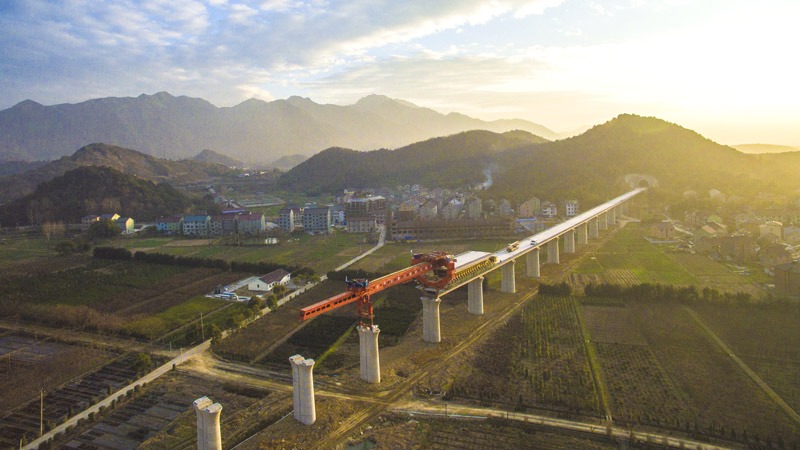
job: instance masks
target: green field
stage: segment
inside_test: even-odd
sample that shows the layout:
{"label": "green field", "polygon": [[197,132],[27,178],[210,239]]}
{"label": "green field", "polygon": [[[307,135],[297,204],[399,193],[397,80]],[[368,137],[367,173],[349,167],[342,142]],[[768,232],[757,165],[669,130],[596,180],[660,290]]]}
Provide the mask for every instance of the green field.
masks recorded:
{"label": "green field", "polygon": [[269,262],[294,266],[305,266],[311,268],[322,275],[370,248],[373,244],[364,242],[366,235],[337,232],[326,236],[315,236],[300,234],[282,237],[278,245],[264,245],[264,238],[242,238],[237,246],[236,238],[231,236],[211,239],[191,239],[180,237],[168,237],[118,238],[102,243],[106,245],[124,247],[134,252],[139,251],[163,253],[172,255],[219,259],[244,262]]}
{"label": "green field", "polygon": [[652,283],[705,286],[713,287],[724,292],[747,292],[755,296],[761,296],[761,290],[752,284],[754,280],[761,283],[765,282],[764,276],[757,272],[746,275],[739,274],[722,264],[702,255],[673,252],[671,245],[653,244],[644,239],[645,229],[638,223],[628,223],[625,227],[617,231],[610,240],[583,259],[572,272],[579,275],[588,275],[600,277],[604,282],[619,284]]}

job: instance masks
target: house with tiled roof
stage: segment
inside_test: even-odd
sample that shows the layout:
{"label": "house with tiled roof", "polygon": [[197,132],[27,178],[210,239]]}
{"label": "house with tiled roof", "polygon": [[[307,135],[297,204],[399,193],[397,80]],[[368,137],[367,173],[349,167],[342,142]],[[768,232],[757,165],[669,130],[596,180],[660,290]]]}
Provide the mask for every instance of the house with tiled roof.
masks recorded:
{"label": "house with tiled roof", "polygon": [[286,285],[291,281],[291,276],[289,272],[283,269],[278,269],[261,277],[253,277],[248,282],[248,288],[250,291],[261,292],[267,292],[272,290],[277,284]]}

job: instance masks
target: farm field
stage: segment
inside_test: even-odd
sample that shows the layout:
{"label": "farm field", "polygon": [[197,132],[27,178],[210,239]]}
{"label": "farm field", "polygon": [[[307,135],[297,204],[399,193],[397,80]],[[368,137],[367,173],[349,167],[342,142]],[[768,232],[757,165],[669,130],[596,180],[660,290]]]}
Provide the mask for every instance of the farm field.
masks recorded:
{"label": "farm field", "polygon": [[797,304],[787,303],[738,305],[696,305],[691,307],[711,329],[754,371],[786,402],[796,411],[800,411],[800,346],[787,344],[800,342],[800,330],[797,326],[800,320],[800,308]]}
{"label": "farm field", "polygon": [[540,296],[525,307],[522,314],[515,317],[494,336],[483,343],[472,364],[473,369],[456,378],[451,389],[452,397],[511,405],[518,410],[536,409],[600,417],[598,397],[586,355],[573,299],[568,297]]}
{"label": "farm field", "polygon": [[612,238],[601,247],[591,252],[573,271],[578,280],[627,285],[642,283],[654,283],[680,285],[696,285],[700,287],[709,287],[730,293],[746,292],[759,298],[764,292],[752,284],[752,275],[747,276],[735,273],[725,266],[703,255],[675,252],[671,252],[669,246],[653,244],[644,239],[645,232],[640,223],[632,222],[616,232]]}
{"label": "farm field", "polygon": [[[712,435],[731,435],[734,431],[740,438],[746,431],[751,440],[756,434],[762,439],[790,441],[795,440],[800,430],[783,411],[756,386],[728,355],[723,353],[697,326],[681,305],[651,303],[634,306],[632,312],[651,348],[666,372],[680,390],[690,399],[691,405],[699,414],[697,421],[699,430]],[[756,416],[752,411],[760,411]]]}
{"label": "farm field", "polygon": [[[193,310],[208,311],[225,306],[217,300],[197,299],[185,306],[179,306],[190,299],[211,291],[215,286],[239,279],[242,275],[213,269],[199,268],[194,269],[133,262],[86,260],[85,264],[52,273],[43,270],[29,274],[4,274],[0,290],[0,297],[4,299],[0,306],[0,311],[4,317],[19,317],[23,322],[28,321],[47,325],[94,332],[129,335],[142,339],[152,340],[162,331],[171,329],[195,318]],[[55,258],[56,267],[60,258]]]}
{"label": "farm field", "polygon": [[111,240],[101,245],[123,247],[133,252],[140,251],[162,253],[178,256],[187,256],[245,262],[270,262],[278,264],[306,266],[321,274],[325,273],[369,249],[372,245],[364,241],[365,235],[342,233],[336,233],[326,236],[314,236],[299,234],[283,238],[282,242],[276,245],[264,245],[264,237],[243,239],[240,245],[236,245],[233,237],[209,239],[189,239],[181,237],[139,237],[135,235],[129,239],[120,238]]}

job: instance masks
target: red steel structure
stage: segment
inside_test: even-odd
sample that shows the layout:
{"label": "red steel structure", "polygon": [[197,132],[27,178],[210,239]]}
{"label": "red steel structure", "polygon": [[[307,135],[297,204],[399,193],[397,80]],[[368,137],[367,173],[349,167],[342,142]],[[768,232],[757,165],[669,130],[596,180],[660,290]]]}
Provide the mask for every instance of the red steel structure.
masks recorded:
{"label": "red steel structure", "polygon": [[371,326],[374,317],[371,296],[393,286],[416,280],[425,287],[438,290],[444,288],[454,277],[456,259],[450,254],[443,252],[436,252],[428,254],[415,254],[412,259],[412,266],[374,280],[356,279],[347,281],[348,291],[342,293],[301,309],[299,316],[303,321],[348,304],[356,302],[359,317],[362,324]]}

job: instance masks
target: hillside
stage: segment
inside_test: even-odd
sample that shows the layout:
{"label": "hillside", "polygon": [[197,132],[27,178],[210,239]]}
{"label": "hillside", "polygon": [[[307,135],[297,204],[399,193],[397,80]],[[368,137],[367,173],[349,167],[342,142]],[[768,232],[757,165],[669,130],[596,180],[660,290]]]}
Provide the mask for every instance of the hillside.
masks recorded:
{"label": "hillside", "polygon": [[209,163],[218,164],[228,167],[241,167],[245,164],[240,161],[217,152],[207,149],[205,149],[190,159],[194,161]]}
{"label": "hillside", "polygon": [[800,166],[793,158],[776,155],[747,155],[727,146],[718,144],[693,131],[656,118],[624,114],[608,122],[594,127],[579,136],[526,149],[506,152],[497,161],[501,173],[492,189],[494,193],[519,200],[521,195],[557,193],[563,197],[573,197],[596,202],[626,188],[621,178],[627,174],[647,174],[655,176],[664,190],[674,195],[691,188],[699,192],[710,189],[718,189],[728,194],[751,195],[763,190],[793,190],[800,187],[800,181],[791,173],[796,173]]}
{"label": "hillside", "polygon": [[625,114],[571,138],[552,142],[527,140],[521,132],[510,132],[501,135],[487,132],[471,132],[430,140],[392,151],[359,152],[337,148],[321,152],[282,176],[279,183],[288,189],[335,192],[346,187],[353,188],[418,183],[431,187],[453,187],[484,181],[484,170],[491,167],[494,183],[486,195],[496,198],[504,197],[516,204],[534,195],[544,198],[575,198],[586,203],[597,203],[629,188],[622,178],[628,174],[645,174],[657,177],[662,193],[679,196],[688,188],[701,192],[716,188],[729,195],[754,195],[761,191],[790,192],[800,188],[800,152],[775,154],[749,155],[716,143],[693,131],[659,119]]}
{"label": "hillside", "polygon": [[262,164],[292,154],[310,155],[325,148],[337,146],[356,149],[395,148],[430,138],[476,129],[484,129],[496,132],[523,129],[549,139],[557,138],[557,134],[539,125],[522,120],[487,122],[456,113],[446,115],[402,101],[376,95],[365,97],[353,105],[343,106],[318,104],[309,99],[297,97],[269,102],[252,99],[235,106],[219,108],[202,99],[177,96],[162,92],[133,98],[101,98],[80,103],[47,106],[28,100],[0,112],[0,160],[51,160],[71,153],[74,149],[96,142],[103,142],[140,151],[157,157],[173,159],[190,158],[203,149],[209,149],[248,163]]}
{"label": "hillside", "polygon": [[303,162],[309,158],[304,155],[296,154],[284,156],[266,165],[266,167],[278,169],[282,171],[287,171]]}
{"label": "hillside", "polygon": [[462,185],[479,183],[485,180],[484,171],[490,167],[495,154],[504,150],[548,142],[544,139],[521,131],[499,134],[487,131],[469,131],[445,137],[431,139],[394,150],[383,149],[369,152],[363,152],[340,148],[331,148],[318,153],[281,176],[278,184],[286,189],[310,192],[334,192],[346,188],[383,187],[393,187],[397,185],[418,183],[429,186],[457,187]]}
{"label": "hillside", "polygon": [[226,167],[217,164],[186,160],[174,161],[161,159],[129,149],[103,144],[92,144],[81,148],[71,155],[38,166],[26,172],[0,177],[0,204],[32,193],[40,183],[45,182],[81,166],[105,166],[152,181],[177,183],[198,181],[234,173]]}
{"label": "hillside", "polygon": [[62,175],[42,184],[31,194],[0,207],[0,222],[3,226],[16,225],[41,224],[50,221],[62,221],[68,223],[79,223],[83,215],[115,212],[132,217],[137,221],[154,219],[159,216],[181,213],[191,208],[194,204],[186,195],[166,184],[158,184],[123,173],[109,167],[86,166],[71,170]]}

